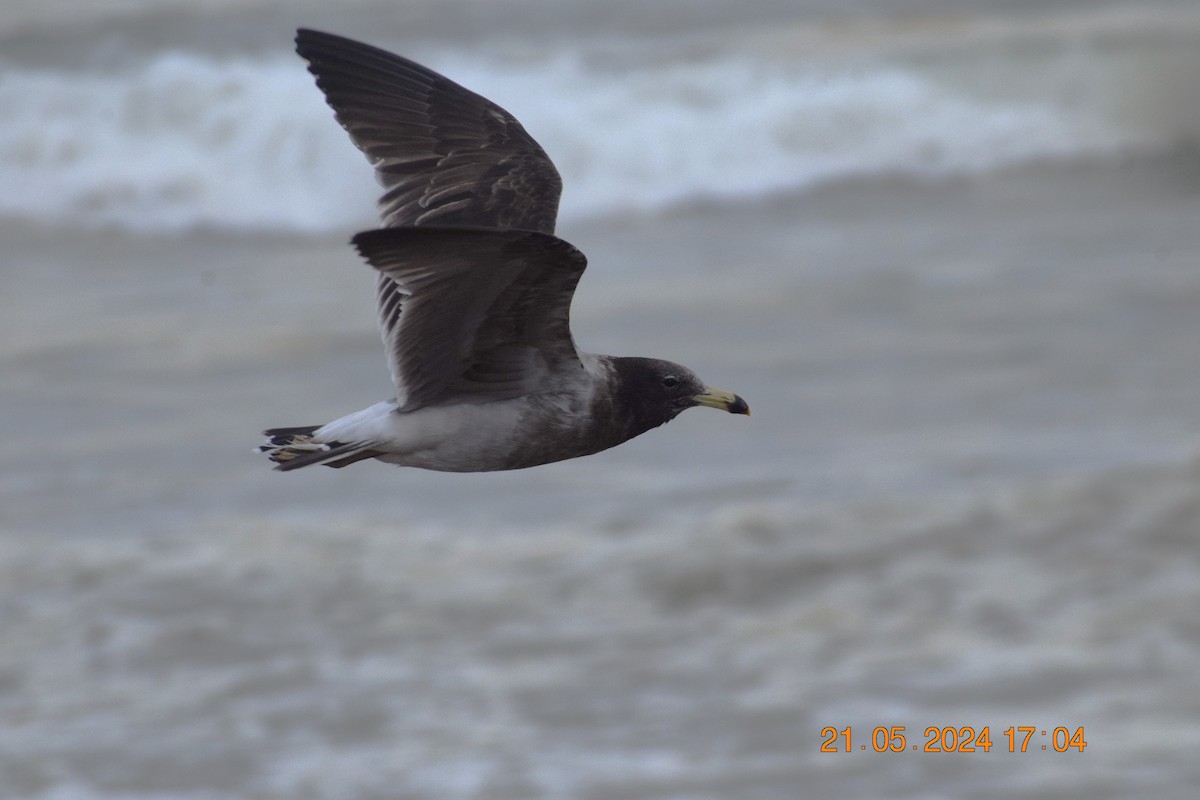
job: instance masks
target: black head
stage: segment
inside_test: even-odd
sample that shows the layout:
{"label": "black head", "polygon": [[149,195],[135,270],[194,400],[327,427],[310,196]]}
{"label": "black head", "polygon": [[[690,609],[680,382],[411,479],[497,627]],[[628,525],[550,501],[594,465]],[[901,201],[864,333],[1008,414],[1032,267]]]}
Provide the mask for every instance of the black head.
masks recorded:
{"label": "black head", "polygon": [[719,408],[730,413],[749,414],[748,404],[735,394],[709,387],[687,367],[664,360],[634,357],[622,357],[611,360],[618,379],[617,405],[628,418],[628,435],[632,437],[669,421],[686,409],[700,405]]}

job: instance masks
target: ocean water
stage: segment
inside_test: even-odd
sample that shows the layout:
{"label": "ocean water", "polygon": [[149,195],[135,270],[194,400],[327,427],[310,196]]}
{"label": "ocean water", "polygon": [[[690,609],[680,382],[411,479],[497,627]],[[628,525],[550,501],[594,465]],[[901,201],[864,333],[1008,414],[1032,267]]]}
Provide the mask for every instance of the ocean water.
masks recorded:
{"label": "ocean water", "polygon": [[[789,24],[769,27],[742,20],[718,31],[667,38],[648,52],[643,38],[565,35],[523,44],[506,37],[475,44],[378,33],[372,41],[412,54],[511,109],[553,152],[565,180],[564,220],[659,211],[697,200],[734,201],[798,191],[856,176],[898,174],[932,178],[982,172],[1033,160],[1161,150],[1195,134],[1200,121],[1194,111],[1196,58],[1190,39],[1171,30],[1173,17],[1131,12],[1029,19],[964,19],[898,22],[894,32],[872,17],[830,32],[798,12]],[[111,27],[65,64],[54,64],[39,47],[34,58],[6,57],[0,101],[9,112],[0,135],[0,214],[20,219],[57,220],[68,216],[85,226],[114,226],[140,232],[209,228],[257,231],[338,232],[371,222],[370,171],[320,102],[312,102],[312,77],[296,67],[289,36],[273,25],[232,54],[221,37],[187,46],[138,47],[133,33],[121,35],[119,15]],[[1195,13],[1178,14],[1191,25]]]}
{"label": "ocean water", "polygon": [[[18,800],[214,800],[296,798],[734,798],[862,797],[1187,798],[1200,780],[1200,627],[1200,6],[1193,2],[564,2],[16,1],[0,10],[0,376],[0,797]],[[419,59],[512,110],[555,159],[565,183],[559,232],[590,256],[572,315],[577,339],[589,351],[669,357],[749,399],[749,420],[698,410],[619,448],[588,458],[503,475],[447,475],[368,464],[279,475],[252,449],[263,427],[324,422],[390,394],[374,320],[372,277],[345,242],[374,221],[375,184],[290,46],[298,25],[344,33]],[[925,752],[926,728],[989,728],[990,752]],[[873,731],[904,725],[903,752],[874,752]],[[1008,753],[1008,727],[1035,727],[1027,752]],[[850,727],[852,752],[821,752],[822,741]],[[1055,752],[1060,727],[1088,743]]]}

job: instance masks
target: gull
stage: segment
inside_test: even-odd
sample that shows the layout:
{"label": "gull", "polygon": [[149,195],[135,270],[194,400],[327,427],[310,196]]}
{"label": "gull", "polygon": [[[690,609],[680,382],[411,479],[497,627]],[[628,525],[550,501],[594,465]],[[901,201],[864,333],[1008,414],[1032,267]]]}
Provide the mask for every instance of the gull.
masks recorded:
{"label": "gull", "polygon": [[662,359],[598,355],[577,350],[569,324],[570,303],[587,261],[578,249],[554,235],[562,179],[547,154],[509,112],[432,70],[384,50],[331,34],[300,28],[294,41],[339,122],[373,166],[384,192],[378,203],[383,227],[356,234],[351,242],[377,273],[378,318],[396,397],[322,425],[264,430],[267,442],[258,448],[283,471],[314,465],[341,467],[366,459],[438,471],[473,472],[519,469],[600,452],[668,422],[686,409],[703,406],[749,415],[748,403],[734,393],[709,387],[688,368]]}

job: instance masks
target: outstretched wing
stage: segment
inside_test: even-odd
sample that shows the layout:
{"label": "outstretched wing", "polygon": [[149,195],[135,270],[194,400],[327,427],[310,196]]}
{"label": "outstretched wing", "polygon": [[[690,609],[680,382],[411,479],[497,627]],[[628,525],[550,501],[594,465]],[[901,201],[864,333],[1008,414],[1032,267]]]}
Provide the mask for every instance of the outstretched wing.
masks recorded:
{"label": "outstretched wing", "polygon": [[400,56],[346,38],[302,28],[296,34],[296,50],[307,62],[337,119],[375,168],[377,179],[386,191],[379,201],[381,219],[386,227],[426,225],[521,229],[553,234],[561,188],[561,178],[546,153],[511,114],[493,103],[433,71]]}
{"label": "outstretched wing", "polygon": [[[528,231],[428,227],[378,229],[357,234],[353,242],[365,259],[398,288],[380,307],[381,320],[390,321],[382,328],[401,411],[452,402],[489,402],[553,389],[557,382],[583,368],[569,329],[569,309],[575,288],[586,265],[586,258],[572,245],[551,235]],[[390,314],[387,303],[404,303],[404,314]]]}

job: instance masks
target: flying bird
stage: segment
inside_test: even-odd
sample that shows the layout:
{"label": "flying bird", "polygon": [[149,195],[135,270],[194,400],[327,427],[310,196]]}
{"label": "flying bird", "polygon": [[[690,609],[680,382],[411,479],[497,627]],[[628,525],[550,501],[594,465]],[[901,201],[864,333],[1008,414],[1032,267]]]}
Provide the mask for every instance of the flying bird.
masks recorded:
{"label": "flying bird", "polygon": [[332,34],[300,28],[294,41],[340,124],[371,163],[384,192],[378,203],[383,228],[358,233],[351,242],[377,272],[378,319],[397,396],[321,426],[270,428],[260,449],[283,471],[319,464],[338,468],[365,459],[440,471],[471,472],[517,469],[597,453],[664,424],[689,407],[708,406],[736,414],[749,414],[747,403],[735,394],[708,386],[686,367],[660,359],[589,354],[577,349],[569,325],[570,302],[587,260],[578,249],[554,235],[562,179],[544,150],[507,111],[428,68],[389,52]]}

